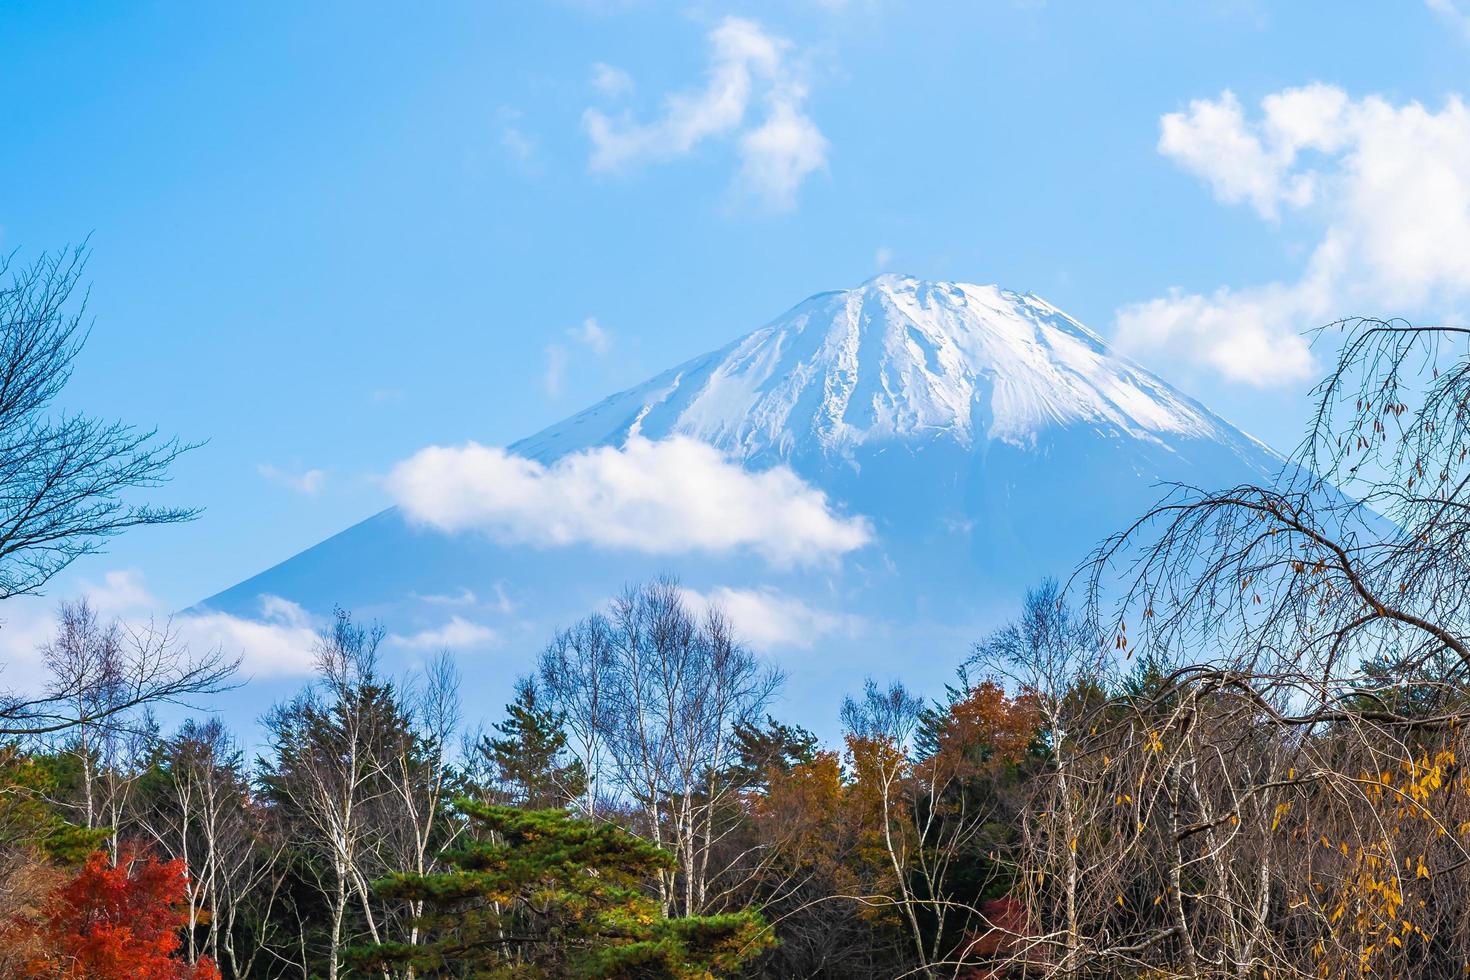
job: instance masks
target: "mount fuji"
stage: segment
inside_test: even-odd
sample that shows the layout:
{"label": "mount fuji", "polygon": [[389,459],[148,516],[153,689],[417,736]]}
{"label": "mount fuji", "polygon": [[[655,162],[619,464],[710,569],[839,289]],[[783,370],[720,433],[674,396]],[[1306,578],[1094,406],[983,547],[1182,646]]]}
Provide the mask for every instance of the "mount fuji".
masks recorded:
{"label": "mount fuji", "polygon": [[1114,352],[1102,338],[1040,298],[985,286],[884,275],[853,289],[816,294],[748,335],[620,393],[509,447],[433,447],[402,463],[387,482],[398,504],[205,601],[197,610],[268,621],[283,608],[318,617],[338,604],[383,623],[405,654],[438,646],[454,647],[468,684],[498,705],[556,629],[597,608],[626,584],[674,572],[697,602],[719,602],[744,637],[788,671],[787,697],[809,716],[833,715],[842,694],[859,688],[865,675],[898,676],[922,691],[937,692],[976,637],[1014,609],[1023,591],[1046,576],[1066,577],[1101,539],[1147,509],[1169,481],[1208,487],[1269,479],[1282,458],[1156,376]]}

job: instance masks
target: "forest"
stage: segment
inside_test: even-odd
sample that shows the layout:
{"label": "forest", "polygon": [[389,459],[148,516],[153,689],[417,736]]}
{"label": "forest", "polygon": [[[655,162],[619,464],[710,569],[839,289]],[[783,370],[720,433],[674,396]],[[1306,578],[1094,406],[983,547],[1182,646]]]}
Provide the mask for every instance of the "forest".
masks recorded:
{"label": "forest", "polygon": [[[637,977],[1455,977],[1470,972],[1470,697],[1470,362],[1465,329],[1354,319],[1322,328],[1316,342],[1333,355],[1302,443],[1267,485],[1166,488],[1079,567],[1016,597],[1016,617],[961,651],[895,651],[895,657],[953,656],[954,679],[940,697],[857,677],[841,709],[841,743],[823,744],[808,718],[778,716],[782,673],[716,609],[691,609],[674,577],[628,585],[614,602],[557,632],[521,666],[514,700],[490,718],[467,711],[448,655],[407,676],[389,675],[379,653],[386,629],[340,608],[316,641],[314,679],[263,715],[259,732],[230,731],[207,712],[210,697],[238,682],[230,652],[188,650],[166,624],[115,623],[81,600],[60,603],[41,686],[7,691],[0,703],[0,976],[60,978]],[[54,410],[87,331],[73,298],[86,256],[76,251],[5,269],[0,296],[0,601],[32,593],[117,533],[190,519],[194,512],[137,503],[189,446],[134,427]]]}

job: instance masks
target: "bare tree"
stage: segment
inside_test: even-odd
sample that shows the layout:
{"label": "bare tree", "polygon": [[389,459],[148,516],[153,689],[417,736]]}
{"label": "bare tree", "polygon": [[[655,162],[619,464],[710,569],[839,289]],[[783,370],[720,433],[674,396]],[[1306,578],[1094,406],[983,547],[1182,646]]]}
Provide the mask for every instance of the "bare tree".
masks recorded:
{"label": "bare tree", "polygon": [[[411,727],[395,731],[393,741],[386,746],[385,775],[392,789],[380,802],[385,809],[377,823],[387,843],[392,871],[426,875],[439,868],[438,854],[453,841],[460,826],[443,819],[450,774],[449,751],[460,720],[459,677],[447,650],[428,664],[422,683],[408,690],[405,699]],[[408,945],[417,945],[420,939],[419,920],[425,910],[422,898],[408,902],[399,930]]]}
{"label": "bare tree", "polygon": [[134,526],[183,522],[198,513],[192,509],[128,503],[128,491],[157,487],[165,480],[170,464],[190,447],[175,440],[160,440],[154,431],[53,410],[56,399],[70,378],[73,362],[86,338],[84,300],[73,302],[87,260],[84,247],[67,252],[43,255],[29,266],[16,266],[11,258],[0,259],[0,394],[0,599],[39,591],[56,573],[80,556],[96,552],[108,538]]}
{"label": "bare tree", "polygon": [[851,763],[858,784],[869,789],[867,805],[877,823],[878,837],[891,873],[877,900],[898,910],[907,929],[921,976],[931,976],[932,949],[925,942],[918,897],[913,890],[910,870],[920,845],[911,801],[904,790],[912,775],[911,745],[919,726],[924,703],[896,681],[884,689],[868,678],[862,699],[846,698],[841,709]]}
{"label": "bare tree", "polygon": [[603,787],[600,778],[605,760],[606,735],[612,723],[613,703],[611,689],[617,664],[611,623],[602,614],[593,614],[555,636],[540,658],[539,675],[548,698],[561,712],[568,734],[571,751],[585,768],[585,781],[580,805],[584,816],[595,817],[601,810]]}
{"label": "bare tree", "polygon": [[426,874],[438,869],[438,854],[451,842],[458,827],[444,820],[444,799],[450,783],[449,748],[459,723],[458,677],[446,655],[433,662],[422,679],[400,686],[379,677],[378,648],[385,634],[381,627],[358,626],[341,609],[317,642],[317,681],[298,697],[273,709],[266,721],[272,748],[261,778],[267,793],[278,801],[294,848],[305,857],[307,869],[325,868],[318,883],[327,907],[328,930],[326,958],[330,977],[342,972],[346,949],[357,941],[417,943],[419,905],[387,903],[378,897],[372,883],[391,871]]}
{"label": "bare tree", "polygon": [[716,885],[727,868],[711,865],[720,843],[733,831],[738,813],[738,781],[730,775],[738,759],[735,727],[758,722],[782,679],[735,639],[728,621],[717,608],[697,617],[688,609],[677,582],[668,578],[623,592],[606,616],[596,614],[553,641],[541,660],[541,676],[546,690],[572,730],[574,747],[588,774],[590,805],[603,779],[617,798],[635,806],[641,816],[637,829],[676,855],[679,867],[660,876],[660,896],[666,911],[695,916],[719,905],[726,895]]}
{"label": "bare tree", "polygon": [[1470,508],[1470,363],[1465,346],[1470,329],[1415,327],[1399,321],[1356,320],[1334,325],[1326,334],[1345,334],[1336,367],[1315,390],[1316,407],[1307,437],[1274,482],[1219,491],[1180,487],[1097,551],[1087,580],[1093,617],[1107,623],[1116,648],[1156,654],[1192,649],[1214,653],[1213,662],[1252,676],[1276,676],[1305,687],[1315,703],[1308,708],[1324,719],[1334,714],[1334,680],[1353,674],[1363,662],[1392,650],[1407,671],[1447,654],[1460,662],[1452,674],[1462,679],[1470,666]]}
{"label": "bare tree", "polygon": [[[1463,871],[1470,863],[1463,724],[1469,714],[1470,609],[1464,584],[1470,577],[1470,357],[1466,330],[1357,319],[1334,325],[1344,339],[1335,367],[1316,391],[1317,407],[1305,441],[1272,482],[1216,490],[1176,486],[1156,507],[1100,547],[1085,574],[1088,613],[1097,635],[1060,661],[1036,645],[1018,645],[1012,675],[1037,690],[1050,718],[1048,777],[1040,781],[1016,858],[1030,920],[1011,963],[1071,976],[1143,972],[1163,977],[1330,976],[1356,974],[1433,977],[1460,971],[1467,933]],[[1108,671],[1105,658],[1136,665],[1126,678]]]}
{"label": "bare tree", "polygon": [[57,635],[41,649],[48,677],[37,691],[0,695],[0,738],[43,738],[75,731],[84,742],[136,732],[145,708],[161,704],[184,705],[201,695],[223,691],[239,663],[216,649],[201,655],[191,653],[170,622],[141,624],[103,623],[85,600],[63,602],[60,608]]}
{"label": "bare tree", "polygon": [[[242,748],[218,719],[201,722],[188,721],[159,748],[158,756],[162,779],[137,821],[165,855],[183,860],[188,873],[185,895],[191,922],[197,925],[186,933],[186,952],[191,963],[207,953],[216,963],[228,963],[233,976],[248,976],[261,950],[261,943],[239,944],[237,927],[251,905],[279,884],[281,841],[252,793]],[[271,911],[267,907],[258,918],[267,920]],[[201,942],[198,925],[206,929]]]}
{"label": "bare tree", "polygon": [[1063,933],[1060,971],[1065,973],[1081,949],[1082,866],[1075,845],[1096,802],[1097,786],[1079,780],[1072,758],[1080,727],[1091,724],[1089,716],[1105,686],[1114,681],[1114,664],[1087,621],[1075,618],[1058,583],[1050,579],[1027,593],[1019,619],[999,629],[975,645],[968,663],[982,672],[1007,679],[1017,690],[1027,693],[1034,705],[1051,764],[1032,786],[1041,795],[1032,803],[1031,812],[1040,816],[1039,824],[1028,828],[1032,845],[1044,849],[1059,892]]}
{"label": "bare tree", "polygon": [[382,628],[360,628],[340,609],[332,626],[323,631],[316,649],[318,682],[295,699],[272,710],[265,721],[272,741],[270,767],[264,777],[267,787],[285,803],[298,823],[296,844],[310,851],[321,851],[329,872],[322,892],[328,906],[328,977],[335,980],[341,972],[349,914],[355,905],[373,943],[381,943],[380,912],[373,902],[370,882],[381,867],[374,853],[379,843],[369,816],[393,789],[383,777],[383,745],[390,709],[385,703],[387,694],[377,679],[378,647],[384,635]]}

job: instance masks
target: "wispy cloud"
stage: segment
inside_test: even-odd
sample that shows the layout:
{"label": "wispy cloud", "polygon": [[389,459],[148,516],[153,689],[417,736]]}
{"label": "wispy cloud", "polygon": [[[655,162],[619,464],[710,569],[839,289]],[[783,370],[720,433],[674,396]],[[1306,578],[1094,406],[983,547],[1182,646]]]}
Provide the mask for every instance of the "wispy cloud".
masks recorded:
{"label": "wispy cloud", "polygon": [[518,109],[503,107],[497,113],[499,129],[499,144],[502,150],[520,171],[526,174],[534,174],[539,171],[540,141],[536,136],[526,130],[523,124],[523,113]]}
{"label": "wispy cloud", "polygon": [[545,368],[543,374],[543,389],[550,398],[558,398],[562,393],[564,387],[567,362],[567,350],[562,344],[552,344],[545,347]]}
{"label": "wispy cloud", "polygon": [[697,609],[718,608],[728,616],[740,639],[759,648],[786,648],[809,649],[819,640],[832,635],[854,635],[862,628],[864,622],[860,616],[826,610],[812,606],[798,598],[771,587],[748,589],[721,586],[702,593],[693,589],[683,588],[686,599]]}
{"label": "wispy cloud", "polygon": [[[260,595],[253,615],[237,615],[209,609],[167,616],[149,590],[141,573],[134,570],[111,570],[98,581],[80,581],[70,596],[87,600],[101,617],[141,630],[151,624],[161,629],[166,621],[178,644],[198,655],[217,650],[227,657],[239,657],[244,678],[302,676],[312,672],[320,623],[300,605],[277,596]],[[54,634],[57,604],[54,600],[23,596],[6,602],[4,628],[0,630],[0,664],[4,665],[0,688],[29,690],[44,681],[44,666],[37,649]]]}
{"label": "wispy cloud", "polygon": [[1460,33],[1465,40],[1470,40],[1470,10],[1467,10],[1462,0],[1425,0],[1427,6],[1447,24]]}
{"label": "wispy cloud", "polygon": [[600,447],[568,455],[548,465],[476,444],[426,448],[395,467],[386,482],[390,493],[411,519],[447,532],[480,531],[500,540],[546,547],[582,544],[660,554],[749,551],[778,566],[821,564],[865,545],[873,538],[867,519],[838,514],[825,495],[784,466],[751,473],[704,443],[682,436],[656,442],[633,436],[623,448]]}
{"label": "wispy cloud", "polygon": [[1395,103],[1378,95],[1355,99],[1337,87],[1318,84],[1282,91],[1262,99],[1259,115],[1251,119],[1231,91],[1162,118],[1159,151],[1204,181],[1221,203],[1246,205],[1272,226],[1291,215],[1315,230],[1316,242],[1299,277],[1245,287],[1223,286],[1207,294],[1175,290],[1162,297],[1124,307],[1117,316],[1117,338],[1123,348],[1210,370],[1229,380],[1257,386],[1297,383],[1313,375],[1317,367],[1302,332],[1346,315],[1443,314],[1470,297],[1470,111],[1454,96],[1436,111],[1417,102]]}
{"label": "wispy cloud", "polygon": [[729,16],[709,33],[710,61],[704,88],[670,94],[664,98],[661,113],[651,121],[640,122],[625,110],[615,118],[598,108],[587,108],[582,121],[593,147],[590,165],[594,172],[617,172],[645,163],[666,161],[686,156],[704,141],[732,140],[741,162],[734,186],[775,210],[787,210],[795,206],[797,192],[804,179],[827,166],[828,141],[805,111],[809,93],[790,41],[767,33],[757,22]]}
{"label": "wispy cloud", "polygon": [[306,675],[314,669],[319,622],[299,604],[278,596],[262,595],[259,599],[259,614],[255,617],[244,617],[222,612],[206,611],[178,617],[175,622],[181,633],[193,649],[218,649],[228,656],[241,656],[243,672],[249,677]]}
{"label": "wispy cloud", "polygon": [[315,496],[324,489],[327,478],[326,470],[315,468],[295,472],[284,470],[269,464],[259,464],[256,468],[259,475],[275,484],[309,496]]}
{"label": "wispy cloud", "polygon": [[591,81],[593,88],[606,97],[613,99],[625,97],[632,93],[635,86],[632,78],[627,72],[617,67],[601,62],[593,63]]}
{"label": "wispy cloud", "polygon": [[473,606],[479,601],[476,593],[466,587],[462,587],[458,592],[441,594],[421,594],[414,592],[410,593],[408,597],[431,605],[442,606]]}
{"label": "wispy cloud", "polygon": [[612,344],[612,335],[593,317],[588,317],[579,326],[571,328],[567,331],[568,335],[576,340],[599,356],[604,356],[610,351]]}
{"label": "wispy cloud", "polygon": [[501,143],[511,153],[514,158],[523,163],[529,162],[535,155],[537,144],[535,140],[514,126],[507,126],[502,130]]}
{"label": "wispy cloud", "polygon": [[463,650],[491,645],[498,640],[498,634],[494,629],[456,615],[440,626],[405,635],[393,634],[388,638],[392,644],[411,650]]}

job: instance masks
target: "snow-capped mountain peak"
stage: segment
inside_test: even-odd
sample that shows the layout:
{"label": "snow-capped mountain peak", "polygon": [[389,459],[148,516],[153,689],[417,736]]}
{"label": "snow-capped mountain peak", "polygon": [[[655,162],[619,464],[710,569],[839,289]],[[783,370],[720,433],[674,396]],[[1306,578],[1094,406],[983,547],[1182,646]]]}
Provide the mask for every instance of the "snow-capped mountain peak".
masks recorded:
{"label": "snow-capped mountain peak", "polygon": [[695,437],[743,458],[782,457],[814,443],[824,454],[844,456],[857,447],[893,441],[948,439],[967,447],[989,440],[1027,447],[1046,429],[1078,425],[1152,441],[1163,435],[1233,440],[1239,433],[1157,377],[1111,351],[1104,339],[1040,298],[988,285],[923,280],[885,273],[852,289],[819,293],[727,347],[673,369],[516,445],[517,452],[545,459],[596,443],[617,442],[633,431],[652,438],[678,433]]}
{"label": "snow-capped mountain peak", "polygon": [[[723,599],[740,635],[765,647],[792,673],[790,696],[835,713],[834,698],[870,675],[888,677],[901,659],[905,677],[936,693],[970,643],[1046,575],[1065,578],[1102,538],[1135,520],[1173,482],[1217,488],[1270,478],[1282,459],[1155,376],[1110,351],[1104,340],[1041,299],[1000,288],[884,275],[852,289],[818,294],[720,350],[682,364],[505,449],[475,445],[425,447],[397,505],[212,598],[204,606],[238,616],[259,616],[267,601],[287,600],[319,616],[338,603],[388,623],[409,644],[471,626],[479,647],[461,661],[509,698],[509,678],[528,667],[525,651],[604,602],[624,584],[676,572],[693,593]],[[831,562],[797,560],[814,549]]]}

